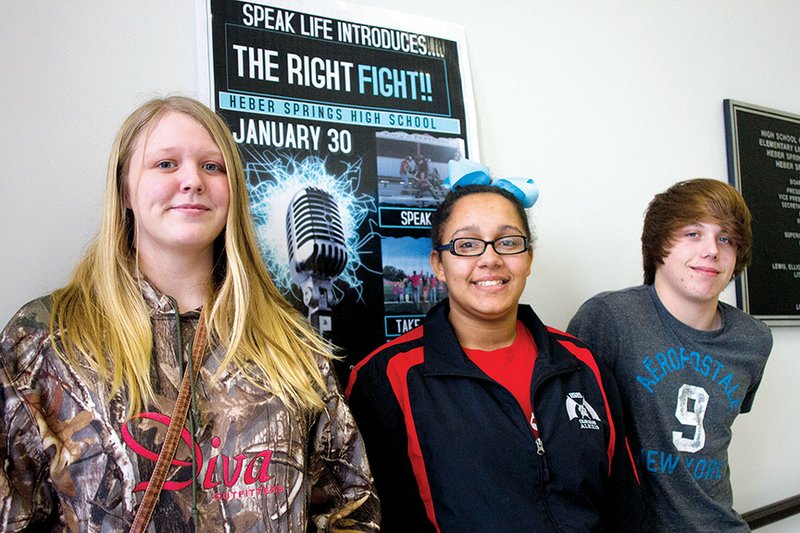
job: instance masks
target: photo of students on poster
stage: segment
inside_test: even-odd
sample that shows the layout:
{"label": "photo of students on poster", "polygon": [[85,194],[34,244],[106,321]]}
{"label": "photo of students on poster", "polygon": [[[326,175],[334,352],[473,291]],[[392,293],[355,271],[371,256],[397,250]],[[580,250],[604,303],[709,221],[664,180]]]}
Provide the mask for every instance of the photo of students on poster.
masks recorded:
{"label": "photo of students on poster", "polygon": [[210,100],[230,126],[245,160],[252,212],[263,257],[278,287],[324,336],[343,349],[346,359],[343,368],[390,338],[412,329],[430,306],[447,293],[431,273],[427,259],[430,248],[428,215],[443,197],[448,161],[477,154],[474,111],[463,27],[447,23],[337,2],[252,2],[208,0]]}

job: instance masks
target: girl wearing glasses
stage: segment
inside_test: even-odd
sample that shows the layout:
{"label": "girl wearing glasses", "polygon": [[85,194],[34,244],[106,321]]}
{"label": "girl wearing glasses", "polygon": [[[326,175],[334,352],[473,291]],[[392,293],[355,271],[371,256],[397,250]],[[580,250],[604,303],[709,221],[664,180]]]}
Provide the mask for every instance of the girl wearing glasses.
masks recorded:
{"label": "girl wearing glasses", "polygon": [[431,309],[421,326],[377,349],[354,368],[346,392],[364,438],[382,505],[382,532],[543,531],[638,531],[641,507],[636,470],[625,439],[617,387],[580,340],[544,325],[529,306],[519,304],[533,260],[532,235],[525,210],[515,195],[491,185],[472,185],[452,190],[432,216],[430,264],[438,280],[446,285],[450,296]]}

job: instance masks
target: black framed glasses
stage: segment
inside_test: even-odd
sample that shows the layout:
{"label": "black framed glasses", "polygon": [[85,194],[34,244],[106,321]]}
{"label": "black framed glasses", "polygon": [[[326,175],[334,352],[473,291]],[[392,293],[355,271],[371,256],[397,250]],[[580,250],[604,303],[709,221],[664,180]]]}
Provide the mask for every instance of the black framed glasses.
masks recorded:
{"label": "black framed glasses", "polygon": [[528,241],[527,237],[520,235],[509,235],[491,241],[487,241],[476,238],[457,238],[450,241],[449,243],[440,245],[436,247],[436,251],[448,251],[452,254],[458,256],[479,256],[483,254],[488,246],[491,245],[495,252],[500,255],[513,255],[522,253],[528,250]]}

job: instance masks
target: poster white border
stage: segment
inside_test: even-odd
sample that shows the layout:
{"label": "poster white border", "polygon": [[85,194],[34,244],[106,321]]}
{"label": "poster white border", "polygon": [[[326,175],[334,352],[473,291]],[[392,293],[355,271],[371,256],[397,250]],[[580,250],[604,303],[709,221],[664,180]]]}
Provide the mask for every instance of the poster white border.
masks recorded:
{"label": "poster white border", "polygon": [[[462,87],[465,118],[465,134],[468,151],[472,160],[480,161],[480,155],[474,95],[465,28],[458,24],[385,9],[359,5],[338,0],[233,0],[240,2],[282,8],[369,25],[379,26],[426,35],[451,41],[456,43]],[[211,19],[211,0],[195,0],[198,43],[198,64],[199,94],[204,102],[213,107],[214,103],[213,93],[214,89]]]}

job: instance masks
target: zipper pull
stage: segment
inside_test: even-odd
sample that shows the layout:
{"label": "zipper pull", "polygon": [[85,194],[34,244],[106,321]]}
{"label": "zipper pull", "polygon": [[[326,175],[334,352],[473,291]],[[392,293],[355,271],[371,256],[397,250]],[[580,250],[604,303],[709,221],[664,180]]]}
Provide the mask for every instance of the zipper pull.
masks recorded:
{"label": "zipper pull", "polygon": [[535,441],[537,449],[537,453],[540,457],[545,455],[545,450],[543,444],[543,443],[540,437],[536,437]]}
{"label": "zipper pull", "polygon": [[535,441],[537,449],[537,455],[539,455],[542,461],[543,473],[543,477],[545,481],[549,481],[550,477],[548,465],[542,440],[540,437],[536,437]]}
{"label": "zipper pull", "polygon": [[550,477],[544,445],[540,436],[534,412],[531,413],[530,424],[535,438],[536,450],[537,455],[541,457],[543,470],[543,477],[545,481],[548,481]]}

